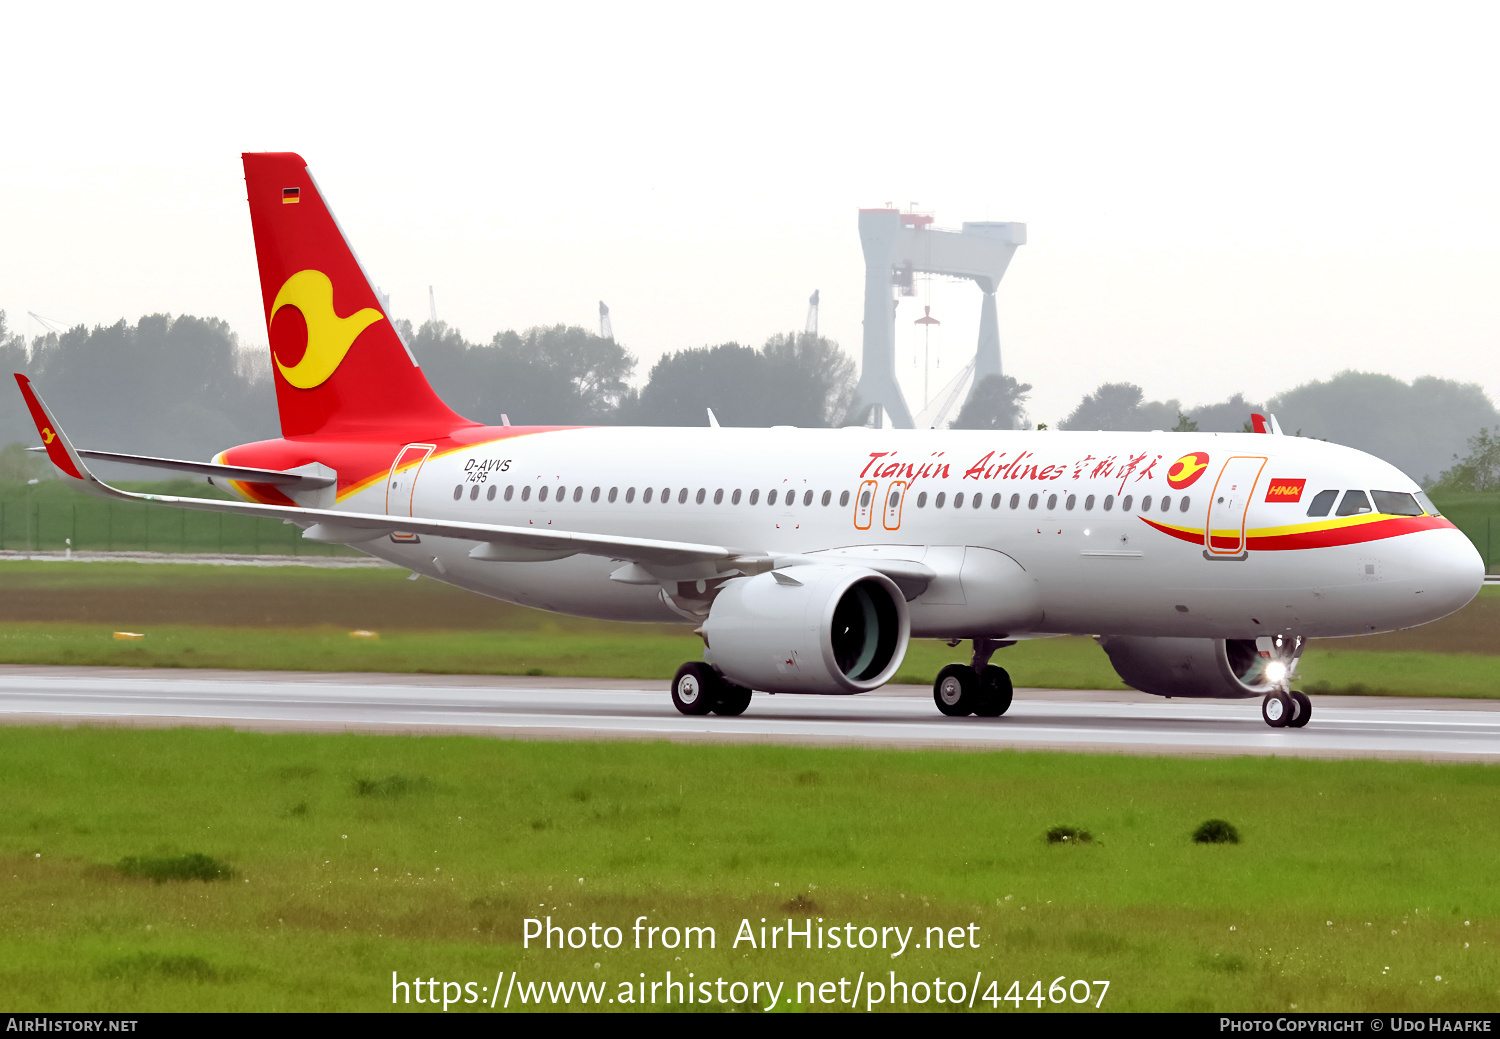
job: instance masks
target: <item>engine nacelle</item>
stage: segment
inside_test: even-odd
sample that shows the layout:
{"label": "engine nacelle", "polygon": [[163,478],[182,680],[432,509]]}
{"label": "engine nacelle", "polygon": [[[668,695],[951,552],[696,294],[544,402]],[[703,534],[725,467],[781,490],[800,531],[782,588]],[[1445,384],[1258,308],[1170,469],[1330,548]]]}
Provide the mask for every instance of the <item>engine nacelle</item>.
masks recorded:
{"label": "engine nacelle", "polygon": [[1141,692],[1170,697],[1231,698],[1261,697],[1276,688],[1265,676],[1268,658],[1261,656],[1254,640],[1122,636],[1098,638],[1120,679]]}
{"label": "engine nacelle", "polygon": [[901,664],[909,642],[910,624],[905,599],[893,580],[865,567],[801,565],[730,581],[721,588],[702,627],[707,645],[704,659],[733,683],[764,691],[842,694],[866,692],[889,682]]}

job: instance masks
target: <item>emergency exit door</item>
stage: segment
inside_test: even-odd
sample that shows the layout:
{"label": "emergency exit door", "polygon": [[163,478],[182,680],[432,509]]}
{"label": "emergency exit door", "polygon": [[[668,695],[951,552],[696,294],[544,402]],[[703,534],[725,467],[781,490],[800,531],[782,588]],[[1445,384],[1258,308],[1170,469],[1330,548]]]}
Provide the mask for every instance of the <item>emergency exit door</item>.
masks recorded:
{"label": "emergency exit door", "polygon": [[423,464],[435,449],[435,444],[410,444],[403,448],[396,457],[389,472],[386,499],[386,515],[413,516],[413,499],[417,479]]}

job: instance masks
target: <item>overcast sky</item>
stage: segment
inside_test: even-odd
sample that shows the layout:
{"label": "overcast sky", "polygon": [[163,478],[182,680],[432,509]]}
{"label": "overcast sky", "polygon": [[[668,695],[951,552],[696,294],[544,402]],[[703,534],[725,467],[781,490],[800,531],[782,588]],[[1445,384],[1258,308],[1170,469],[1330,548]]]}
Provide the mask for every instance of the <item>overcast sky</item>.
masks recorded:
{"label": "overcast sky", "polygon": [[[1034,386],[1032,417],[1055,422],[1102,380],[1134,380],[1152,397],[1207,403],[1239,390],[1257,398],[1347,368],[1478,381],[1500,398],[1500,66],[1493,4],[770,4],[748,5],[126,5],[6,4],[0,19],[5,84],[0,96],[0,303],[14,329],[36,331],[27,310],[73,325],[164,311],[225,317],[248,344],[266,341],[239,152],[291,149],[303,154],[395,315],[422,321],[433,284],[440,316],[473,340],[540,323],[597,324],[597,301],[610,304],[617,337],[648,366],[663,351],[800,329],[810,292],[822,289],[822,331],[859,357],[863,282],[856,209],[889,202],[935,213],[941,227],[981,219],[1026,221],[1030,232],[999,292],[1004,368]],[[935,390],[973,353],[980,297],[972,285],[933,283]],[[912,363],[926,290],[898,313],[898,366],[917,411],[922,371]]]}

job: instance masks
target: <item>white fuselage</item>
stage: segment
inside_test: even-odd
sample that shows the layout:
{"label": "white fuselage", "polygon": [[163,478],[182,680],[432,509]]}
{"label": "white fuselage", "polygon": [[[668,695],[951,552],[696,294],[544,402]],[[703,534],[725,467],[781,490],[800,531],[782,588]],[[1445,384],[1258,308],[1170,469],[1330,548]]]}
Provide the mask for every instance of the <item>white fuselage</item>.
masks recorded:
{"label": "white fuselage", "polygon": [[[528,433],[433,455],[393,495],[379,482],[338,503],[343,509],[719,545],[748,554],[788,557],[841,550],[856,557],[879,553],[924,562],[940,576],[912,605],[913,635],[932,637],[1023,636],[1061,633],[1243,638],[1286,632],[1309,636],[1351,635],[1418,625],[1457,610],[1476,594],[1484,568],[1468,539],[1449,524],[1347,543],[1258,550],[1257,545],[1342,536],[1354,518],[1308,518],[1309,502],[1324,489],[1418,493],[1419,487],[1392,466],[1361,452],[1306,438],[1250,434],[932,431],[596,427]],[[368,542],[358,547],[404,567],[489,596],[559,612],[628,621],[683,621],[658,585],[610,580],[623,564],[596,555],[517,563],[473,560],[471,541],[426,537],[418,543]],[[1024,594],[981,587],[995,560],[1013,561],[1031,587]],[[1169,485],[1168,469],[1194,451],[1208,456],[1200,474],[1180,490]],[[1304,484],[1296,501],[1266,499],[1270,483]],[[1210,553],[1201,537],[1216,495],[1215,534],[1222,542]],[[683,586],[716,576],[711,569],[666,575]],[[1004,602],[1032,595],[1035,607],[1007,614]]]}

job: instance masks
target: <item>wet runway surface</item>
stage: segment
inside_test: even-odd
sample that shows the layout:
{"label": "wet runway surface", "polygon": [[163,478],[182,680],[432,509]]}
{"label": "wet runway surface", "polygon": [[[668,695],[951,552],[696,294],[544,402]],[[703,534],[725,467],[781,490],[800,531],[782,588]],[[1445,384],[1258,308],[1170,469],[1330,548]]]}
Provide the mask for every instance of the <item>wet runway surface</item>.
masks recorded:
{"label": "wet runway surface", "polygon": [[757,694],[746,714],[736,718],[682,716],[671,707],[665,684],[583,679],[153,670],[0,666],[0,722],[151,726],[218,725],[265,731],[355,731],[401,733],[454,733],[523,738],[582,739],[612,738],[914,747],[1045,749],[1199,755],[1266,754],[1321,757],[1387,757],[1485,761],[1500,760],[1500,702],[1314,696],[1314,716],[1304,730],[1273,730],[1261,720],[1258,701],[1166,701],[1131,692],[1018,690],[1011,711],[999,719],[946,719],[936,711],[927,689],[899,686],[853,698]]}

